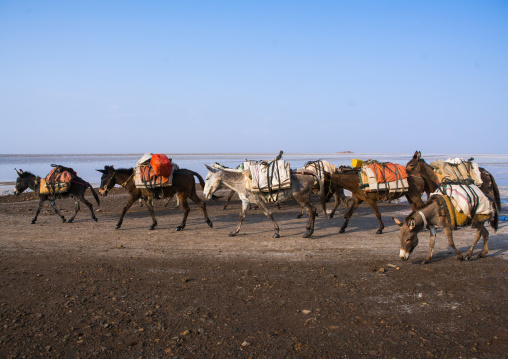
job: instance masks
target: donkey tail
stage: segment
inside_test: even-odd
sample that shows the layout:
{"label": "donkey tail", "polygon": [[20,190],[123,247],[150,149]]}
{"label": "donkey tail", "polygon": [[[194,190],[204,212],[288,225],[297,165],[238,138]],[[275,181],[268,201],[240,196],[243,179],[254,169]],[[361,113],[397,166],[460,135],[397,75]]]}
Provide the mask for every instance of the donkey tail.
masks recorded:
{"label": "donkey tail", "polygon": [[205,183],[203,179],[199,173],[198,175],[198,173],[188,169],[177,169],[178,173],[183,173],[192,175],[197,177],[202,188],[203,190],[205,186]]}
{"label": "donkey tail", "polygon": [[100,206],[100,202],[99,198],[97,194],[93,188],[90,184],[91,183],[87,183],[87,185],[90,189],[92,193],[92,194],[96,201],[99,206]]}
{"label": "donkey tail", "polygon": [[501,209],[501,205],[500,194],[496,181],[495,181],[493,176],[489,173],[490,178],[492,182],[495,203],[497,207],[497,210],[500,211]]}

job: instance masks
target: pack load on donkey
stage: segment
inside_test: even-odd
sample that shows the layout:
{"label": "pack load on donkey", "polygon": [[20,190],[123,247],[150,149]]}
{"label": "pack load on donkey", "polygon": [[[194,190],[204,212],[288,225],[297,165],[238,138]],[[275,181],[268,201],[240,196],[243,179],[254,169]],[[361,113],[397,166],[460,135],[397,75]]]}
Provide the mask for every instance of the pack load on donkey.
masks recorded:
{"label": "pack load on donkey", "polygon": [[456,158],[452,159],[450,158],[445,161],[441,160],[437,160],[430,163],[430,166],[433,168],[439,183],[444,181],[461,182],[468,180],[473,181],[476,186],[481,186],[483,182],[481,178],[481,173],[478,164],[473,162],[474,158],[471,158],[466,161],[461,158]]}
{"label": "pack load on donkey", "polygon": [[352,162],[352,167],[361,168],[359,172],[360,183],[360,187],[367,192],[374,192],[387,191],[391,193],[402,193],[407,191],[409,187],[407,178],[408,176],[406,168],[398,164],[386,162],[381,162],[370,160],[364,162],[354,159]]}
{"label": "pack load on donkey", "polygon": [[145,188],[152,189],[171,186],[173,178],[173,165],[171,160],[164,154],[158,154],[146,153],[137,161],[135,171],[135,186],[138,188]]}
{"label": "pack load on donkey", "polygon": [[66,167],[59,165],[52,164],[53,169],[49,173],[46,177],[40,179],[41,184],[39,190],[41,194],[47,194],[52,195],[64,193],[68,192],[72,181],[78,174],[71,168]]}
{"label": "pack load on donkey", "polygon": [[256,193],[262,193],[268,202],[274,202],[284,199],[280,196],[284,196],[284,190],[291,188],[291,172],[289,163],[288,163],[281,159],[277,160],[255,162],[253,161],[243,162],[243,170],[248,171],[249,175],[246,178],[246,188],[250,191]]}
{"label": "pack load on donkey", "polygon": [[437,199],[442,213],[449,213],[450,219],[453,229],[459,226],[467,225],[472,222],[489,220],[494,212],[494,203],[474,184],[458,184],[444,183],[429,197]]}

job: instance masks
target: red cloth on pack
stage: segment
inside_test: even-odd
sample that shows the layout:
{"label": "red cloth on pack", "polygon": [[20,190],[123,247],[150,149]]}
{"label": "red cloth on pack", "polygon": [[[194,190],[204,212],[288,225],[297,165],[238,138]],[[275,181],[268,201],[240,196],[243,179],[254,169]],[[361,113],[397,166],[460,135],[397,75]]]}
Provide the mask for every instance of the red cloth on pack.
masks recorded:
{"label": "red cloth on pack", "polygon": [[144,166],[142,167],[138,167],[137,170],[140,177],[140,181],[148,183],[152,185],[163,185],[169,183],[171,172],[169,176],[158,176],[153,169],[149,166]]}
{"label": "red cloth on pack", "polygon": [[381,183],[390,182],[403,179],[408,177],[407,173],[406,168],[398,164],[390,163],[385,163],[382,165],[377,163],[373,163],[368,165],[368,166],[372,171],[375,174],[377,183]]}
{"label": "red cloth on pack", "polygon": [[66,171],[56,172],[60,170],[59,169],[58,167],[54,167],[46,177],[46,183],[59,182],[65,182],[70,183],[72,179],[76,174],[74,172],[74,174],[68,171]]}

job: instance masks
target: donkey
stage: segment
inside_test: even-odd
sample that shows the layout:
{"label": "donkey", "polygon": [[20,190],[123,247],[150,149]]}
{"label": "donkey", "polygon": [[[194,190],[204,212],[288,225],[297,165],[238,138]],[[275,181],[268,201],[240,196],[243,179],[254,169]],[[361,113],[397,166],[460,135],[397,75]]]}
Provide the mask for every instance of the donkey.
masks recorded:
{"label": "donkey", "polygon": [[[408,172],[408,189],[404,192],[391,193],[387,191],[371,192],[367,192],[360,187],[359,170],[343,166],[331,175],[324,174],[331,182],[352,192],[353,204],[346,213],[344,217],[346,219],[338,233],[344,233],[354,212],[362,202],[366,201],[374,212],[379,222],[380,226],[375,234],[382,234],[384,227],[379,210],[377,206],[376,202],[381,200],[388,201],[396,199],[405,196],[413,210],[414,210],[424,205],[421,197],[425,187],[425,180],[420,176]],[[325,207],[325,198],[321,196],[321,203]]]}
{"label": "donkey", "polygon": [[159,198],[159,193],[164,197],[172,198],[176,193],[176,195],[183,208],[184,214],[181,224],[175,230],[180,231],[184,229],[190,208],[186,198],[189,198],[197,204],[198,204],[202,211],[207,224],[212,228],[213,225],[207,214],[206,205],[196,194],[195,175],[203,188],[205,185],[203,178],[196,172],[186,169],[181,169],[173,171],[173,181],[172,186],[164,187],[156,190],[157,192],[147,188],[137,188],[135,185],[134,176],[135,172],[134,168],[124,169],[116,169],[112,166],[105,166],[105,169],[96,170],[102,174],[99,194],[104,196],[117,184],[125,188],[129,192],[130,197],[123,209],[119,220],[116,225],[116,229],[120,228],[123,222],[123,218],[128,210],[135,202],[141,198],[144,202],[152,218],[152,225],[148,228],[152,230],[156,228],[157,224],[152,203],[152,198]]}
{"label": "donkey", "polygon": [[[226,210],[231,200],[236,192],[233,190],[231,190],[226,199],[226,201],[222,209]],[[272,160],[270,161],[277,161],[281,159],[283,154],[283,150],[280,150],[279,154]],[[252,209],[254,205],[254,209],[258,209],[258,206],[254,204],[250,204],[248,209]],[[247,160],[246,158],[245,162],[256,163],[260,161],[254,160]],[[236,167],[236,169],[242,169],[244,164],[244,162]],[[276,202],[277,206],[280,211],[281,208],[279,202]],[[224,166],[222,167],[226,168],[228,167]],[[302,212],[303,214],[303,209]]]}
{"label": "donkey", "polygon": [[[464,258],[455,246],[453,239],[453,232],[452,215],[447,205],[439,201],[445,201],[444,196],[439,194],[434,194],[423,207],[407,216],[404,223],[395,218],[391,217],[397,225],[401,227],[398,235],[400,240],[400,258],[405,261],[409,259],[410,255],[418,244],[418,233],[426,228],[430,229],[430,235],[429,252],[424,262],[425,263],[431,260],[436,236],[436,227],[442,228],[447,236],[448,244],[455,252],[458,260],[463,260]],[[483,238],[483,249],[478,258],[484,257],[488,251],[488,243],[489,233],[483,224],[488,220],[495,231],[498,229],[498,221],[494,219],[496,211],[495,208],[490,215],[475,215],[472,220],[473,227],[477,229],[473,244],[467,253],[465,259],[469,260],[477,243],[482,236]]]}
{"label": "donkey", "polygon": [[[254,203],[259,206],[274,225],[275,232],[272,238],[279,238],[279,227],[267,205],[262,193],[257,193],[246,190],[245,181],[246,171],[229,169],[217,164],[212,167],[206,166],[209,171],[203,193],[206,198],[211,198],[216,191],[223,186],[235,191],[239,195],[242,205],[237,227],[229,236],[236,236],[239,232],[247,211],[249,203]],[[301,206],[305,207],[309,214],[309,219],[306,228],[307,231],[303,237],[310,238],[314,230],[315,219],[317,211],[315,206],[312,205],[309,199],[316,177],[307,175],[295,174],[291,174],[291,187],[283,191],[285,199],[295,198]]]}
{"label": "donkey", "polygon": [[[406,169],[414,173],[417,173],[424,177],[428,185],[425,190],[428,196],[435,191],[439,186],[438,180],[433,168],[423,159],[422,160],[420,151],[415,151],[412,159],[406,164]],[[486,170],[480,167],[481,179],[483,183],[479,188],[487,197],[494,201],[494,202],[497,207],[497,211],[500,211],[501,207],[500,193],[496,182],[493,176]]]}
{"label": "donkey", "polygon": [[[28,188],[35,192],[39,198],[39,204],[34,217],[31,222],[31,224],[35,224],[44,202],[49,200],[56,214],[59,215],[63,222],[72,223],[77,213],[80,209],[79,201],[83,203],[90,209],[92,219],[97,222],[99,220],[95,217],[92,204],[85,199],[84,195],[87,188],[89,187],[98,205],[100,206],[100,202],[96,192],[90,184],[79,177],[75,177],[72,181],[68,191],[63,193],[59,193],[55,195],[40,193],[41,188],[40,177],[28,172],[15,169],[18,176],[15,187],[14,194],[18,195],[25,191]],[[59,211],[56,206],[55,201],[56,198],[65,198],[69,196],[75,198],[75,211],[72,217],[66,220],[64,216]]]}

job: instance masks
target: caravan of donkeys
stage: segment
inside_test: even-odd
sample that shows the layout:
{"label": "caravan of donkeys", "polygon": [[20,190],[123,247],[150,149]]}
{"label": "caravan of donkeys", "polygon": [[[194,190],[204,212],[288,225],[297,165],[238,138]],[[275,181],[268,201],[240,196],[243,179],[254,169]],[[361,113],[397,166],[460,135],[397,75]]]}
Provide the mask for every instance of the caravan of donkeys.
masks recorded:
{"label": "caravan of donkeys", "polygon": [[[218,200],[214,193],[220,189],[229,190],[239,196],[242,204],[237,227],[228,235],[235,236],[239,233],[248,208],[253,204],[261,208],[273,225],[275,238],[280,238],[279,227],[268,205],[294,199],[299,203],[302,215],[305,209],[309,215],[306,225],[304,237],[309,239],[314,231],[317,208],[310,200],[312,194],[317,194],[324,214],[327,218],[331,218],[340,204],[344,202],[346,207],[345,220],[338,233],[345,232],[352,215],[362,202],[366,202],[372,208],[379,223],[377,234],[383,234],[384,225],[376,202],[394,200],[404,196],[411,207],[411,213],[402,220],[392,218],[399,227],[400,259],[407,261],[418,243],[418,232],[428,230],[430,234],[430,246],[425,262],[431,260],[438,227],[443,230],[451,247],[459,260],[470,258],[479,239],[483,237],[483,247],[478,257],[487,255],[489,233],[485,225],[487,221],[496,232],[498,225],[501,205],[498,187],[492,175],[471,159],[466,160],[459,158],[426,162],[418,150],[404,168],[401,164],[354,159],[350,166],[337,167],[324,160],[309,161],[301,168],[291,169],[290,164],[283,160],[281,152],[275,159],[264,161],[245,161],[233,169],[217,163],[205,165],[209,172],[204,180],[198,173],[188,169],[180,168],[165,155],[148,153],[142,156],[133,168],[116,169],[110,165],[98,170],[102,175],[98,194],[105,197],[114,186],[123,187],[130,195],[116,224],[117,230],[121,227],[126,213],[136,201],[143,201],[152,218],[151,231],[157,226],[153,205],[153,199],[169,200],[176,197],[183,210],[183,218],[176,231],[184,230],[190,209],[188,199],[196,203],[202,211],[205,222],[212,227],[205,203],[196,193],[196,178],[203,190],[203,196],[208,200]],[[71,168],[53,164],[47,177],[39,177],[27,171],[19,170],[14,193],[18,195],[29,188],[39,196],[39,204],[31,223],[35,223],[44,202],[48,200],[63,222],[72,223],[82,204],[89,208],[92,220],[97,221],[92,205],[84,196],[89,188],[96,202],[100,206],[99,197],[94,188]],[[459,227],[468,225],[477,229],[474,240],[464,257],[453,243],[453,231]],[[71,196],[75,201],[75,210],[71,218],[66,219],[58,210],[54,200]],[[327,211],[326,204],[333,196],[336,202],[331,212]],[[348,199],[345,195],[344,189],[352,193]],[[422,196],[425,192],[428,201],[423,202]]]}

